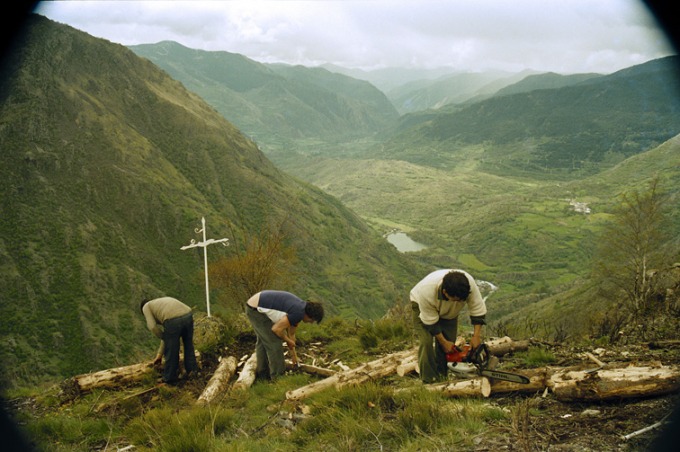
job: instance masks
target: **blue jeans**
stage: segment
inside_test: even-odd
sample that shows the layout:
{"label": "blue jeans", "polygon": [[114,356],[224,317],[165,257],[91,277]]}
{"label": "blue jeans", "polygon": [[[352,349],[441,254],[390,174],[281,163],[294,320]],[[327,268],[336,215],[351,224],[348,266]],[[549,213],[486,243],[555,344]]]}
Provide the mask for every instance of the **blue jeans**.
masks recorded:
{"label": "blue jeans", "polygon": [[162,336],[164,343],[164,357],[163,382],[173,382],[177,380],[179,369],[180,338],[184,348],[184,367],[187,372],[198,371],[193,342],[193,315],[190,313],[183,316],[167,320],[163,324],[164,330]]}

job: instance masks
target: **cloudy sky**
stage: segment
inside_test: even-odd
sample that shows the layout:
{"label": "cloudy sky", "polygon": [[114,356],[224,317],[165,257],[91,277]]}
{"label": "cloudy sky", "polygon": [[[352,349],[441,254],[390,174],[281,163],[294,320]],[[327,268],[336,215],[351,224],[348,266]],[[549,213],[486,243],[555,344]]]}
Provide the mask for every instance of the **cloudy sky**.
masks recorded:
{"label": "cloudy sky", "polygon": [[594,72],[607,73],[674,53],[665,36],[641,0],[313,0],[301,1],[287,0],[180,1],[151,1],[51,1],[38,4],[36,12],[51,19],[113,42],[128,45],[172,40],[191,48],[239,53],[260,62],[281,62],[311,66],[329,63],[351,68],[374,69],[385,67],[407,67],[430,68],[448,66],[463,70],[497,69],[518,71],[526,68],[563,73]]}

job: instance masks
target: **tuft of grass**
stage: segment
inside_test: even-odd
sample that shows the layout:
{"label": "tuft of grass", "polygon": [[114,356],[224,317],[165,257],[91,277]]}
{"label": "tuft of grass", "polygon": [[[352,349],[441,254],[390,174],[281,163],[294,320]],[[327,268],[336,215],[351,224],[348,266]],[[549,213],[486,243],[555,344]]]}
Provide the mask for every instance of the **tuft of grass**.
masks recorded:
{"label": "tuft of grass", "polygon": [[395,393],[390,386],[383,386],[376,383],[370,383],[355,387],[326,391],[314,395],[311,401],[313,405],[312,416],[299,424],[291,439],[301,450],[317,450],[328,448],[336,450],[443,450],[455,445],[470,445],[473,437],[484,431],[487,422],[505,418],[506,413],[482,400],[451,400],[422,387]]}
{"label": "tuft of grass", "polygon": [[168,408],[155,409],[132,421],[125,429],[125,434],[134,444],[162,451],[210,451],[215,450],[218,438],[233,435],[237,422],[236,411],[220,406],[210,407],[193,407],[178,411]]}
{"label": "tuft of grass", "polygon": [[55,450],[54,446],[59,450],[91,450],[97,445],[101,443],[102,439],[110,436],[111,427],[105,419],[100,418],[96,419],[76,417],[66,414],[56,414],[35,420],[27,425],[25,429],[26,435],[42,449],[47,450]]}
{"label": "tuft of grass", "polygon": [[413,329],[412,325],[403,319],[388,318],[384,318],[375,321],[365,322],[362,323],[362,328],[359,334],[359,341],[364,350],[368,351],[377,350],[392,350],[402,348],[403,344],[411,340],[413,333]]}
{"label": "tuft of grass", "polygon": [[519,353],[518,355],[526,367],[539,367],[551,364],[555,362],[556,358],[553,353],[543,348],[539,347],[531,347],[525,352]]}

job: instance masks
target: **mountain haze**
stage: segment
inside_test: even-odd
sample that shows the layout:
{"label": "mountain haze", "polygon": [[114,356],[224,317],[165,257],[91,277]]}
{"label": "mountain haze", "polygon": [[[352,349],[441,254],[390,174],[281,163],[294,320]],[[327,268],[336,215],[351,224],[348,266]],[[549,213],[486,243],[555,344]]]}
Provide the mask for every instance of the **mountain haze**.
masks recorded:
{"label": "mountain haze", "polygon": [[[297,253],[296,282],[290,287],[279,288],[324,301],[330,315],[378,317],[406,294],[406,288],[418,276],[412,265],[353,213],[322,191],[280,172],[244,134],[206,103],[152,63],[119,46],[33,14],[3,64],[0,119],[0,143],[3,150],[0,167],[0,292],[3,298],[0,313],[4,381],[32,381],[46,375],[61,377],[149,358],[157,344],[145,326],[138,305],[143,296],[173,295],[200,311],[205,309],[201,248],[181,252],[180,247],[199,237],[194,231],[206,217],[208,238],[230,237],[232,247],[208,247],[211,260],[234,253],[242,237],[266,233],[271,226],[283,225],[286,241]],[[242,300],[227,299],[215,288],[211,297],[215,314],[239,312]],[[272,72],[263,67],[263,77],[272,77]]]}
{"label": "mountain haze", "polygon": [[190,49],[172,41],[160,43],[130,46],[131,50],[155,63],[188,88],[210,102],[221,114],[259,142],[268,145],[279,145],[288,139],[334,141],[356,139],[374,135],[377,131],[392,125],[399,115],[385,95],[369,83],[322,69],[277,64],[267,65],[253,61],[241,55],[224,52],[212,52]]}

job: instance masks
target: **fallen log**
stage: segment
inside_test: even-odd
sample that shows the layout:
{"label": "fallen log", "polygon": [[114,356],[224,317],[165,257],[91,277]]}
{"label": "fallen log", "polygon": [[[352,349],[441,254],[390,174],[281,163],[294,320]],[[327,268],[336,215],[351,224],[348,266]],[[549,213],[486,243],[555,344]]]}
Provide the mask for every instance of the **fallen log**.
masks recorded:
{"label": "fallen log", "polygon": [[389,355],[362,365],[356,368],[345,371],[339,372],[327,378],[286,393],[287,400],[299,400],[310,395],[331,387],[338,389],[352,385],[357,385],[367,381],[377,379],[395,373],[398,366],[407,358],[415,353],[415,349],[411,349]]}
{"label": "fallen log", "polygon": [[[145,362],[78,375],[70,378],[61,383],[60,388],[63,396],[69,399],[77,397],[94,389],[116,388],[130,384],[139,382],[145,378],[149,372],[154,369],[154,365],[153,360]],[[200,353],[196,351],[195,355],[199,363],[201,357]],[[183,366],[183,357],[180,355],[180,366]]]}
{"label": "fallen log", "polygon": [[485,341],[490,353],[495,356],[501,356],[518,351],[527,351],[532,342],[528,340],[515,341],[509,337],[506,336],[502,338]]}
{"label": "fallen log", "polygon": [[480,377],[478,378],[463,380],[455,380],[444,383],[429,384],[422,386],[430,391],[437,392],[446,397],[487,397],[491,394],[490,381],[485,377]]}
{"label": "fallen log", "polygon": [[63,395],[70,399],[77,397],[96,388],[111,388],[118,387],[135,382],[141,381],[154,367],[153,361],[146,362],[99,371],[91,373],[78,375],[68,379],[61,383],[60,388]]}
{"label": "fallen log", "polygon": [[484,377],[477,377],[466,380],[454,380],[450,382],[425,385],[428,390],[439,392],[448,397],[464,397],[477,396],[488,397],[492,395],[512,392],[528,394],[551,391],[556,399],[567,402],[572,401],[603,401],[655,396],[670,394],[680,390],[680,368],[658,365],[611,368],[611,363],[607,369],[593,370],[580,370],[574,367],[566,368],[545,367],[517,372],[529,378],[529,384],[522,384],[498,380],[489,380]]}
{"label": "fallen log", "polygon": [[211,403],[217,396],[226,390],[230,379],[235,373],[238,361],[235,357],[231,356],[222,359],[218,367],[206,386],[203,392],[198,398],[196,404],[203,405]]}
{"label": "fallen log", "polygon": [[515,392],[518,393],[534,393],[544,391],[547,386],[552,372],[547,368],[523,370],[521,372],[513,371],[529,378],[529,384],[522,384],[499,380],[493,379],[490,382],[490,393],[495,394]]}
{"label": "fallen log", "polygon": [[560,400],[567,401],[601,401],[664,395],[680,390],[680,373],[677,367],[660,366],[631,366],[623,368],[609,368],[596,371],[570,371],[555,373],[548,382],[555,397]]}
{"label": "fallen log", "polygon": [[250,387],[254,383],[256,376],[256,355],[254,352],[245,363],[237,379],[232,386],[232,390],[237,390],[246,389]]}

